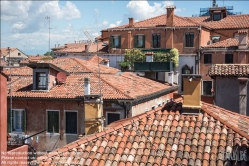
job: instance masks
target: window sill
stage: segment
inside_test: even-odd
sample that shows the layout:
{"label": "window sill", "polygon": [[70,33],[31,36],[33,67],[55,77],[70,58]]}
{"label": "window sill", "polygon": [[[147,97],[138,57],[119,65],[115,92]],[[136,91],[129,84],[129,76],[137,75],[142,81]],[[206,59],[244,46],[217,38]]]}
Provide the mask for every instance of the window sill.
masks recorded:
{"label": "window sill", "polygon": [[31,90],[31,92],[49,92],[49,90]]}
{"label": "window sill", "polygon": [[183,48],[195,49],[195,47],[185,47]]}
{"label": "window sill", "polygon": [[59,133],[51,133],[47,132],[46,135],[55,135],[56,136],[61,134]]}
{"label": "window sill", "polygon": [[68,133],[63,134],[66,135],[78,136],[78,134]]}

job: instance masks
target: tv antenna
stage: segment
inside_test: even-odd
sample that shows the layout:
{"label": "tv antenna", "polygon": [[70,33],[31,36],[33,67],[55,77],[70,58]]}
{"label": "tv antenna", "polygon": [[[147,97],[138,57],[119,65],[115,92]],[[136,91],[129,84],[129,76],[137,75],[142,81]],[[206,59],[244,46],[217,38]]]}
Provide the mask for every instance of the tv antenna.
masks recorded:
{"label": "tv antenna", "polygon": [[48,52],[50,56],[50,29],[53,29],[51,28],[50,27],[50,18],[51,17],[47,16],[44,18],[47,19],[49,22],[49,29],[48,27],[49,31],[49,35],[48,48]]}
{"label": "tv antenna", "polygon": [[88,52],[91,46],[94,41],[92,37],[87,30],[85,30],[83,31],[85,35],[87,38],[87,48],[86,52]]}

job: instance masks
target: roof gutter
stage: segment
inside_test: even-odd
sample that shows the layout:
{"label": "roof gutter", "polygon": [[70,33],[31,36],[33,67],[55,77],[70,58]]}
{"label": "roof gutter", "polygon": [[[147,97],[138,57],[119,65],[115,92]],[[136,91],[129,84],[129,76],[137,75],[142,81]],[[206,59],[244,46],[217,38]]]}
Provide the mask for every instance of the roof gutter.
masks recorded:
{"label": "roof gutter", "polygon": [[191,27],[193,26],[187,27],[174,27],[176,26],[172,27],[168,27],[164,26],[165,27],[148,27],[138,28],[140,27],[134,28],[117,28],[104,30],[101,32],[107,31],[105,32],[116,31],[124,31],[139,30],[158,29],[164,29],[162,30],[171,29],[197,29],[200,27],[198,26]]}

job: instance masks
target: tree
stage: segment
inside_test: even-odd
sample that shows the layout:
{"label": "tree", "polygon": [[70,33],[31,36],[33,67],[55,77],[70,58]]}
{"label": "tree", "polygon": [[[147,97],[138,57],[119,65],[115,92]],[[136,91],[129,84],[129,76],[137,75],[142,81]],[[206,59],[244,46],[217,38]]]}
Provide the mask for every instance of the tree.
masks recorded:
{"label": "tree", "polygon": [[158,52],[153,55],[153,61],[156,62],[171,62],[169,61],[173,62],[173,63],[176,68],[179,64],[179,54],[177,49],[175,48],[174,48],[169,51],[171,52]]}
{"label": "tree", "polygon": [[133,69],[134,67],[134,62],[141,62],[145,61],[145,54],[140,51],[139,49],[134,48],[132,49],[126,49],[125,52],[124,58],[124,62],[127,62],[123,65],[128,65],[129,68]]}
{"label": "tree", "polygon": [[43,55],[46,56],[52,56],[53,55],[53,51],[49,51],[51,52],[47,52]]}

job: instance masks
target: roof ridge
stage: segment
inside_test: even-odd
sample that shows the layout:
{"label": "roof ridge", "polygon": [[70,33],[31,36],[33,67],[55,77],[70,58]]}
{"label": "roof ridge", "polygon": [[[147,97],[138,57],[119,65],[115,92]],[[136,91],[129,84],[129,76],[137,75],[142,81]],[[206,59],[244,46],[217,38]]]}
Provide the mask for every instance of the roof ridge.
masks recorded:
{"label": "roof ridge", "polygon": [[[115,89],[119,91],[127,97],[133,99],[132,97],[124,93],[118,88],[116,87],[112,84],[108,82],[104,79],[103,79],[100,77],[102,81],[106,83]],[[97,74],[93,73],[95,75],[98,77]]]}
{"label": "roof ridge", "polygon": [[214,118],[218,120],[225,125],[230,128],[234,131],[238,133],[242,136],[249,140],[249,135],[248,135],[242,131],[230,124],[226,121],[221,118],[212,112],[208,109],[207,110],[207,105],[204,105],[207,103],[203,102],[201,102],[205,104],[201,106],[201,109],[208,114]]}
{"label": "roof ridge", "polygon": [[94,73],[94,72],[80,62],[79,59],[75,58],[69,58],[72,59],[78,63],[83,67],[84,67],[89,71],[93,73]]}

